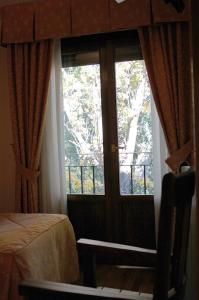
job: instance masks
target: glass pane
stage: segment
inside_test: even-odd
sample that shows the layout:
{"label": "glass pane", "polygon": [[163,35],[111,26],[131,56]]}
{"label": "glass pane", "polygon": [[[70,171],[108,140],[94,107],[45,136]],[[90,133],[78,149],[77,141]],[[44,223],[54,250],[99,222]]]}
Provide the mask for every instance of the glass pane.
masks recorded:
{"label": "glass pane", "polygon": [[153,194],[153,180],[152,165],[153,161],[152,154],[152,136],[151,113],[151,94],[145,65],[143,60],[137,60],[133,61],[118,62],[115,64],[116,74],[117,111],[118,133],[119,156],[120,170],[120,194]]}
{"label": "glass pane", "polygon": [[104,168],[103,145],[102,123],[101,102],[100,73],[100,68],[99,64],[95,64],[89,65],[62,68],[63,94],[64,96],[64,105],[65,153],[65,166],[67,182],[67,193],[78,194],[104,194]]}

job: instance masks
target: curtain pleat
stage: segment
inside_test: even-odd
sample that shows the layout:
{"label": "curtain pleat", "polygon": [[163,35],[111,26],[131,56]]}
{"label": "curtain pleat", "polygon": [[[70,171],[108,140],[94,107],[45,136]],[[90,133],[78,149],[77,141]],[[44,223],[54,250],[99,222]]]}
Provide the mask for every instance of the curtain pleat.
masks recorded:
{"label": "curtain pleat", "polygon": [[8,45],[8,65],[9,83],[10,101],[12,125],[13,137],[14,143],[13,148],[16,166],[16,211],[23,212],[38,212],[39,205],[38,190],[39,163],[40,159],[41,147],[47,101],[47,97],[53,49],[53,41],[48,40],[37,43],[23,44],[14,44]]}
{"label": "curtain pleat", "polygon": [[139,34],[142,50],[146,65],[151,86],[155,102],[164,133],[170,156],[166,161],[170,168],[175,171],[178,171],[181,163],[186,160],[191,161],[191,153],[193,149],[192,141],[193,133],[192,114],[191,79],[189,33],[189,24],[185,22],[183,23],[168,23],[140,28],[139,30]]}
{"label": "curtain pleat", "polygon": [[47,115],[42,145],[40,169],[41,173],[40,180],[40,196],[41,202],[40,204],[41,212],[48,213],[62,213],[66,214],[66,202],[67,204],[66,185],[65,159],[64,142],[64,116],[62,83],[61,70],[61,47],[60,42],[58,39],[55,43],[54,52],[52,62],[51,75],[49,87]]}

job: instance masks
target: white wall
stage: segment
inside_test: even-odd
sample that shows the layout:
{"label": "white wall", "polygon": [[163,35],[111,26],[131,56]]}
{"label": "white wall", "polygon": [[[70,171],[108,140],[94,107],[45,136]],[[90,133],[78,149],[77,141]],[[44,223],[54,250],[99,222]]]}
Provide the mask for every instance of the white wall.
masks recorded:
{"label": "white wall", "polygon": [[12,142],[11,126],[9,106],[8,89],[7,73],[6,56],[6,48],[0,47],[0,212],[14,211],[14,186],[15,168],[13,158],[12,148],[10,145],[13,141]]}

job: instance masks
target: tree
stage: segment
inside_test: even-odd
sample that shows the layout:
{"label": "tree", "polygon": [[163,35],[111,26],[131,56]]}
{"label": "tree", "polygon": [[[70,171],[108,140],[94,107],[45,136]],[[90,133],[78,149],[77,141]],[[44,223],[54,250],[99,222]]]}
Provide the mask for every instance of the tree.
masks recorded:
{"label": "tree", "polygon": [[[142,165],[149,164],[148,173],[152,174],[152,167],[151,162],[146,162],[147,153],[150,153],[151,158],[152,146],[151,117],[150,102],[151,94],[146,71],[144,61],[136,60],[138,61],[117,63],[116,67],[117,81],[117,97],[118,119],[118,131],[119,145],[124,145],[124,150],[120,152],[120,188],[123,193],[143,193],[144,179],[143,173],[145,167],[129,167],[133,165]],[[147,183],[151,188],[145,191],[147,192],[152,192],[153,186],[152,188],[151,181]],[[133,173],[133,187],[131,181],[132,171]]]}
{"label": "tree", "polygon": [[[103,151],[102,147],[103,143],[100,86],[100,72],[99,65],[90,65],[66,68],[62,71],[63,79],[64,107],[65,113],[65,156],[66,160],[69,165],[90,166],[97,166],[98,170],[98,180],[99,190],[102,191],[103,177]],[[120,153],[121,177],[121,187],[125,192],[129,192],[129,166],[141,163],[143,163],[143,152],[151,152],[152,142],[150,112],[150,90],[146,73],[145,66],[143,61],[132,61],[128,62],[116,63],[117,112],[118,110],[118,144],[124,146],[125,150]],[[140,186],[139,177],[141,172],[137,172],[138,182],[138,187]],[[92,186],[92,175],[90,172],[90,183]]]}
{"label": "tree", "polygon": [[[93,168],[91,167],[95,166],[95,174],[96,184],[98,188],[98,192],[102,192],[103,188],[103,145],[102,126],[101,103],[100,70],[98,65],[91,65],[87,66],[62,69],[64,102],[65,120],[65,160],[72,166],[90,166],[90,170],[87,175],[88,181],[84,180],[84,186],[88,191],[92,190]],[[76,169],[77,173],[79,170],[77,167]]]}

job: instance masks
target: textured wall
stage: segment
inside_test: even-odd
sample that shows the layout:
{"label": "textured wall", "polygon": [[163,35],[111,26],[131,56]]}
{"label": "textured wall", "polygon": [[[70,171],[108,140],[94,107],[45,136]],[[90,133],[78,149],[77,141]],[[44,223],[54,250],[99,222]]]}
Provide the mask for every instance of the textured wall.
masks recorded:
{"label": "textured wall", "polygon": [[9,108],[8,89],[7,77],[6,58],[6,48],[0,48],[0,212],[13,211],[14,209],[14,173],[15,173],[13,157],[12,148],[10,145],[12,142],[11,125]]}

